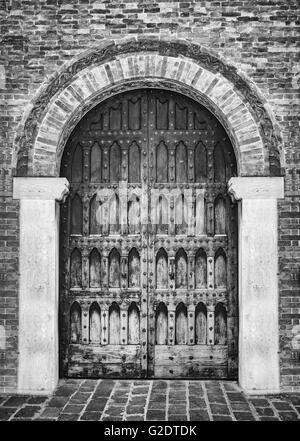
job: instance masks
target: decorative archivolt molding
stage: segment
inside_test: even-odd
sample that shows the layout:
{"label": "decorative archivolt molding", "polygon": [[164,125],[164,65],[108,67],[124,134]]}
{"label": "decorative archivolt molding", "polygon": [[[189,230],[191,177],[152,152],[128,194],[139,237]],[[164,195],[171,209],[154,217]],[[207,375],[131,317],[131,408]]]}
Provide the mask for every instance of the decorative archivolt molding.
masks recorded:
{"label": "decorative archivolt molding", "polygon": [[[33,173],[29,163],[34,160],[33,151],[39,127],[44,119],[51,100],[69,86],[80,75],[89,68],[113,62],[126,56],[156,54],[162,57],[176,58],[179,62],[184,59],[190,60],[198,66],[214,74],[224,78],[231,83],[235,92],[247,107],[258,128],[264,148],[264,169],[260,174],[281,175],[279,146],[280,140],[263,100],[258,94],[253,86],[240,76],[236,68],[226,64],[221,60],[198,45],[188,41],[178,40],[161,40],[150,38],[138,38],[122,40],[108,41],[92,51],[82,56],[63,70],[56,74],[41,92],[33,104],[29,114],[23,124],[19,128],[15,141],[15,174],[20,177]],[[216,108],[212,109],[209,100],[205,101],[205,94],[198,95],[188,83],[172,81],[167,79],[147,78],[141,74],[141,78],[121,81],[117,85],[111,77],[110,88],[102,89],[100,101],[114,94],[119,93],[129,88],[146,87],[168,87],[178,91],[198,99],[214,113],[218,112]],[[60,139],[59,153],[73,127],[72,123],[87,111],[88,107],[99,102],[99,96],[96,92],[94,97],[82,105],[70,118],[67,125],[71,130],[65,129]],[[225,122],[221,121],[225,126]]]}

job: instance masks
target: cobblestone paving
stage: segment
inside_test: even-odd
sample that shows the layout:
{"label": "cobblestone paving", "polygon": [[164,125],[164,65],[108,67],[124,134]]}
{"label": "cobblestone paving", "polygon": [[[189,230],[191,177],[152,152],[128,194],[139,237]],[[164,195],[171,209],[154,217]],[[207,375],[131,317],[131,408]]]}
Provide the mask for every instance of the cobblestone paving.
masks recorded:
{"label": "cobblestone paving", "polygon": [[49,397],[5,395],[0,396],[0,420],[25,420],[92,421],[136,421],[140,420],[153,421],[273,421],[293,421],[300,420],[300,394],[286,394],[263,396],[249,396],[244,394],[235,382],[207,381],[192,381],[138,380],[134,381],[122,380],[62,380],[54,394]]}

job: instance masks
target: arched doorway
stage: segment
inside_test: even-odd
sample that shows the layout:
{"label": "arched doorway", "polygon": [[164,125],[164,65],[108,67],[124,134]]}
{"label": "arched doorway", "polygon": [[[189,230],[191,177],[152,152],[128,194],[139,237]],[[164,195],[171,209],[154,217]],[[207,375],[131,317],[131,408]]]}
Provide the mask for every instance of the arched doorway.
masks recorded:
{"label": "arched doorway", "polygon": [[61,162],[61,174],[70,181],[70,194],[61,211],[60,268],[60,349],[61,375],[72,377],[92,377],[237,378],[237,349],[238,327],[237,296],[237,228],[236,209],[227,194],[227,180],[236,175],[236,163],[233,150],[225,131],[215,117],[201,105],[178,93],[155,89],[140,89],[117,95],[96,106],[86,114],[70,136]]}

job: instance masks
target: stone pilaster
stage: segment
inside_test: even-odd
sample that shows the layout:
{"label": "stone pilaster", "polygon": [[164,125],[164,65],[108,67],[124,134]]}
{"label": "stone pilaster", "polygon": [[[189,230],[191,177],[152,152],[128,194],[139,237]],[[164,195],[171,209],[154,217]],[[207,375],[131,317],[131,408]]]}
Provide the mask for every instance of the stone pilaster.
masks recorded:
{"label": "stone pilaster", "polygon": [[239,202],[239,383],[244,390],[249,393],[267,393],[278,392],[280,388],[279,377],[279,329],[278,310],[279,306],[278,289],[278,224],[277,199],[284,197],[284,180],[280,177],[241,177],[229,179],[229,193]]}
{"label": "stone pilaster", "polygon": [[43,394],[50,394],[57,385],[58,377],[58,289],[59,263],[59,203],[68,193],[68,181],[64,178],[14,178],[13,198],[20,200],[20,234],[19,277],[19,354],[18,377],[18,393]]}

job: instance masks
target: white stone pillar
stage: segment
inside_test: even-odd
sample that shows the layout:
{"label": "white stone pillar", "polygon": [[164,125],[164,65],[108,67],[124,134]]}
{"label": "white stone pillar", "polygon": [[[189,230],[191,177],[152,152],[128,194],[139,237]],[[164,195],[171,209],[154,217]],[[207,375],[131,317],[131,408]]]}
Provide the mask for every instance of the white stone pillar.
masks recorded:
{"label": "white stone pillar", "polygon": [[48,394],[52,392],[58,383],[58,287],[59,265],[59,205],[57,201],[62,200],[68,193],[68,181],[64,178],[19,177],[14,179],[13,197],[20,200],[20,226],[19,283],[19,330],[18,389],[18,393],[43,394]]}
{"label": "white stone pillar", "polygon": [[240,177],[229,179],[229,192],[239,203],[239,360],[239,384],[248,393],[275,393],[280,391],[279,370],[279,328],[278,311],[279,307],[278,284],[278,222],[277,199],[284,197],[284,179],[280,177]]}

